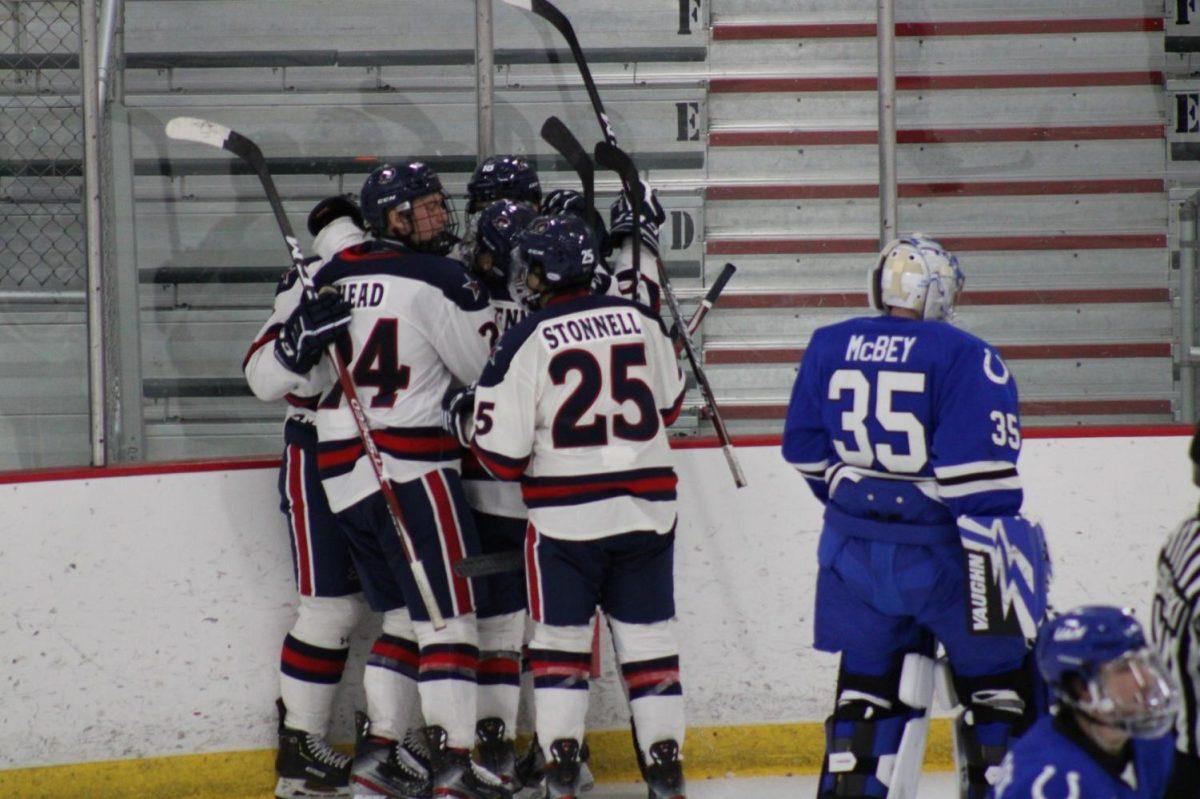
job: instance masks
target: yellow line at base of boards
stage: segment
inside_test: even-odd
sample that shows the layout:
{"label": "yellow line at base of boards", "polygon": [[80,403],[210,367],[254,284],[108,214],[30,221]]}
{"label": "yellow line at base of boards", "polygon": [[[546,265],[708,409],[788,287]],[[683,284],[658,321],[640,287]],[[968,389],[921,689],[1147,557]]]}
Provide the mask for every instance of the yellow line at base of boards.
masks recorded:
{"label": "yellow line at base of boards", "polygon": [[[77,799],[90,796],[99,799],[270,799],[274,785],[274,750],[253,750],[0,770],[0,797],[19,797],[23,799]],[[689,728],[685,745],[686,774],[689,779],[805,775],[819,773],[824,746],[823,725],[815,722]],[[590,732],[587,736],[593,773],[602,782],[630,782],[639,779],[629,730]],[[949,719],[932,719],[924,766],[927,771],[945,771],[954,768]]]}

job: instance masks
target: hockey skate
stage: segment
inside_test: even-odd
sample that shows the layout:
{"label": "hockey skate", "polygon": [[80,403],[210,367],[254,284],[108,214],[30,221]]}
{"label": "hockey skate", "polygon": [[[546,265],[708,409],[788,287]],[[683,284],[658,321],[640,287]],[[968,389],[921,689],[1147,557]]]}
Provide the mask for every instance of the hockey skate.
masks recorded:
{"label": "hockey skate", "polygon": [[649,788],[648,795],[649,799],[684,799],[686,791],[678,743],[673,740],[663,740],[655,743],[649,747],[650,762],[646,763],[643,769],[643,776]]}
{"label": "hockey skate", "polygon": [[517,775],[517,760],[514,740],[505,738],[506,725],[500,718],[490,717],[477,722],[476,730],[477,752],[480,765],[501,779],[505,786],[515,792],[521,788],[522,784]]}
{"label": "hockey skate", "polygon": [[544,767],[545,798],[550,799],[574,799],[585,790],[582,785],[582,751],[579,742],[572,739],[560,739],[553,742],[549,749],[549,758]]}
{"label": "hockey skate", "polygon": [[[526,752],[518,760],[516,766],[517,776],[523,787],[517,793],[518,799],[540,799],[545,795],[544,782],[546,762],[538,740],[535,734]],[[588,763],[589,751],[586,741],[580,746],[579,765],[579,781],[576,789],[581,793],[589,791],[594,787],[595,782]]]}
{"label": "hockey skate", "polygon": [[513,793],[497,776],[472,761],[469,750],[448,747],[446,730],[438,726],[425,727],[425,735],[431,757],[432,797],[452,797],[456,799],[512,799]]}
{"label": "hockey skate", "polygon": [[369,735],[369,721],[363,713],[356,713],[356,747],[351,776],[352,796],[358,799],[428,799],[432,794],[429,767],[428,754],[420,735],[410,731],[402,741],[394,741]]}
{"label": "hockey skate", "polygon": [[282,700],[277,699],[279,745],[275,765],[278,778],[275,791],[276,799],[308,799],[316,797],[341,799],[351,796],[349,785],[351,758],[336,751],[319,735],[285,727],[286,709]]}

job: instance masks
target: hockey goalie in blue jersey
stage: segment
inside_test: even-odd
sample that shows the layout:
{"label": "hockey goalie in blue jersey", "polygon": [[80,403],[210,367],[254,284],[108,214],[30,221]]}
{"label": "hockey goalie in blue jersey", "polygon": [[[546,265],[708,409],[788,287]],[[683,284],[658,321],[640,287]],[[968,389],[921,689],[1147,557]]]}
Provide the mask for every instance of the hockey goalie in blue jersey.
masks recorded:
{"label": "hockey goalie in blue jersey", "polygon": [[815,625],[815,648],[842,654],[835,709],[827,724],[827,751],[819,797],[916,797],[939,642],[945,648],[949,669],[941,683],[947,700],[963,706],[954,724],[961,797],[983,798],[1011,739],[1031,723],[1036,707],[1030,647],[1045,609],[1048,564],[1041,527],[1020,516],[1022,492],[1017,466],[1021,440],[1016,380],[994,347],[949,323],[964,280],[956,258],[935,241],[919,234],[887,244],[870,275],[869,301],[878,313],[818,328],[809,343],[792,393],[783,436],[783,454],[801,473],[826,509],[819,549]]}
{"label": "hockey goalie in blue jersey", "polygon": [[[1179,691],[1157,654],[1148,646],[1142,627],[1130,612],[1109,606],[1086,606],[1070,611],[1044,624],[1037,642],[1037,663],[1044,680],[1053,688],[1057,713],[1042,718],[1017,742],[1003,762],[995,789],[995,799],[1159,799],[1165,795],[1174,757],[1174,723],[1179,704]],[[1191,794],[1171,794],[1171,799],[1183,799]]]}

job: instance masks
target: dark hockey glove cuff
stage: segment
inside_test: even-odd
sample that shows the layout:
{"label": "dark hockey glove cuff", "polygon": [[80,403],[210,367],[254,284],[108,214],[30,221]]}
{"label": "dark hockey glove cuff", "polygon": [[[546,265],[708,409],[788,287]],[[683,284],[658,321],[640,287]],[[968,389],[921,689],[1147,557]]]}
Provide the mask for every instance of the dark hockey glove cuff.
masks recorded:
{"label": "dark hockey glove cuff", "polygon": [[447,391],[442,400],[442,424],[445,429],[452,434],[464,449],[469,449],[474,431],[474,419],[475,385],[471,385],[461,388],[452,388]]}
{"label": "dark hockey glove cuff", "polygon": [[351,321],[351,307],[334,288],[325,287],[317,297],[303,300],[290,316],[278,333],[274,348],[276,358],[288,370],[298,374],[306,374],[317,364],[326,348],[334,342]]}
{"label": "dark hockey glove cuff", "polygon": [[[609,243],[614,252],[622,246],[626,238],[631,234],[633,227],[633,217],[632,212],[615,219],[609,233]],[[644,246],[657,257],[660,257],[659,236],[659,227],[648,221],[644,216],[640,227],[641,239]]]}

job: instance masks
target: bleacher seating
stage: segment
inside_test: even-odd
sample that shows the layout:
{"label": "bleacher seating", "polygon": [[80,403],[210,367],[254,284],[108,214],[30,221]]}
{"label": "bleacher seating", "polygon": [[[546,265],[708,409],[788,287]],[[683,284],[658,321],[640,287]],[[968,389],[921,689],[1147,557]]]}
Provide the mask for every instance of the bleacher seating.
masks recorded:
{"label": "bleacher seating", "polygon": [[[1067,9],[1052,0],[898,0],[899,225],[939,235],[960,254],[969,277],[962,323],[1001,345],[1020,381],[1027,424],[1169,422],[1178,405],[1171,346],[1175,333],[1165,171],[1162,9],[1152,0],[1099,0]],[[240,354],[268,311],[274,281],[287,259],[256,179],[225,153],[165,139],[162,123],[179,114],[207,117],[244,131],[263,145],[297,230],[316,198],[353,190],[380,160],[417,156],[431,161],[460,195],[475,158],[472,4],[360,0],[351,6],[306,0],[288,2],[286,24],[269,0],[132,0],[127,4],[125,94],[132,124],[148,453],[150,457],[260,453],[276,448],[278,409],[255,402],[240,383]],[[669,213],[667,260],[683,297],[693,297],[728,259],[741,267],[723,302],[705,325],[703,344],[715,388],[738,432],[775,432],[810,330],[862,308],[864,276],[878,237],[874,11],[869,0],[619,0],[601,5],[562,0],[580,35],[618,135],[660,189]],[[573,178],[536,134],[546,115],[558,114],[586,141],[599,133],[573,64],[556,34],[533,17],[496,2],[496,149],[532,153],[547,186],[573,185]],[[601,173],[601,201],[616,193],[616,180]]]}

